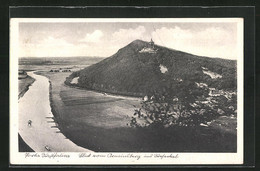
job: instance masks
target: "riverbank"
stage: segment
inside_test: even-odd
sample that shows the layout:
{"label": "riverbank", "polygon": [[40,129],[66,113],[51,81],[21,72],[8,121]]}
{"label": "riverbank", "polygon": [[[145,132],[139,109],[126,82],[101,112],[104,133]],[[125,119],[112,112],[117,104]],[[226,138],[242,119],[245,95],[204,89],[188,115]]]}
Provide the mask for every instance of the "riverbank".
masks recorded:
{"label": "riverbank", "polygon": [[[27,76],[27,77],[23,79],[19,79],[18,97],[19,100],[27,91],[28,91],[30,86],[34,83],[35,79],[29,76]],[[18,132],[18,138],[19,152],[34,152],[28,144],[26,144]]]}
{"label": "riverbank", "polygon": [[119,96],[133,98],[142,98],[146,95],[142,93],[138,93],[126,92],[114,91],[107,89],[96,89],[85,87],[80,86],[76,84],[72,84],[67,81],[64,81],[64,84],[71,87],[84,90],[89,91],[91,91],[99,93],[104,93],[114,96]]}
{"label": "riverbank", "polygon": [[27,144],[26,144],[20,135],[19,133],[18,136],[18,140],[19,152],[34,152],[34,150]]}
{"label": "riverbank", "polygon": [[28,91],[30,86],[34,83],[35,79],[29,76],[27,76],[27,77],[23,79],[19,79],[18,84],[19,82],[19,90],[18,99],[19,99]]}
{"label": "riverbank", "polygon": [[70,87],[70,88],[82,90],[90,92],[99,93],[105,96],[109,97],[120,98],[129,99],[136,100],[140,101],[143,97],[141,96],[137,96],[122,94],[119,93],[119,94],[112,93],[108,92],[104,92],[99,90],[89,89],[77,86],[78,85],[72,84],[68,84],[65,82],[64,81],[64,86]]}
{"label": "riverbank", "polygon": [[[35,81],[32,85],[27,93],[25,93],[23,97],[19,99],[19,133],[24,142],[30,146],[34,151],[39,152],[49,151],[58,152],[90,152],[90,150],[83,148],[78,146],[68,139],[61,133],[53,119],[54,117],[51,111],[50,103],[49,98],[49,83],[47,78],[43,76],[33,74],[32,72],[27,74],[35,79]],[[31,125],[27,125],[29,120],[32,120]]]}

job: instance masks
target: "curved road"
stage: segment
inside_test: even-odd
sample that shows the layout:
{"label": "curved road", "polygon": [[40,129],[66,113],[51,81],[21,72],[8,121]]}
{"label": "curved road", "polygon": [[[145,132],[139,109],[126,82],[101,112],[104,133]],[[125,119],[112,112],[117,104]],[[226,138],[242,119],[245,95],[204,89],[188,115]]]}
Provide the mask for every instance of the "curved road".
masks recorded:
{"label": "curved road", "polygon": [[[19,133],[25,142],[36,152],[45,152],[50,150],[52,152],[91,152],[90,150],[80,147],[75,144],[64,136],[56,126],[55,122],[53,120],[53,115],[51,111],[50,103],[49,98],[49,82],[48,78],[29,72],[28,75],[34,78],[35,82],[29,87],[29,89],[19,101]],[[32,126],[27,125],[29,120],[32,120]]]}

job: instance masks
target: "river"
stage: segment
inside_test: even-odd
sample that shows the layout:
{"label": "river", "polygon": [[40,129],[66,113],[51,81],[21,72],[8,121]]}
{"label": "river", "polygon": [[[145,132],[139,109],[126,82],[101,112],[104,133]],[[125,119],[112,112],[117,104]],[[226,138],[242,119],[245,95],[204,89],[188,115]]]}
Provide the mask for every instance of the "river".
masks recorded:
{"label": "river", "polygon": [[[70,140],[68,139],[61,133],[53,119],[53,115],[51,111],[49,95],[49,80],[45,76],[37,75],[32,72],[28,72],[28,75],[35,79],[35,82],[30,86],[28,91],[24,95],[24,96],[20,98],[18,102],[19,108],[19,119],[18,117],[19,125],[19,133],[25,142],[36,152],[44,152],[48,151],[55,152],[92,152],[89,150],[78,146]],[[33,121],[32,122],[31,126],[27,125],[29,120]]]}

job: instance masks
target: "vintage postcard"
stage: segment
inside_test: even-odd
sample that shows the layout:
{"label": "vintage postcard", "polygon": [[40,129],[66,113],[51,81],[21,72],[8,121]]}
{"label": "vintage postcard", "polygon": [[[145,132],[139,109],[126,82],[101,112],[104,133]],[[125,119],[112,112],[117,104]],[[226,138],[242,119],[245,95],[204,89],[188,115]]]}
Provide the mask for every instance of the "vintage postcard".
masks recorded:
{"label": "vintage postcard", "polygon": [[10,18],[10,163],[22,165],[125,165],[174,165],[183,164],[187,165],[202,164],[243,164],[243,57],[243,18],[108,18],[69,19],[61,18],[45,19],[41,18]]}

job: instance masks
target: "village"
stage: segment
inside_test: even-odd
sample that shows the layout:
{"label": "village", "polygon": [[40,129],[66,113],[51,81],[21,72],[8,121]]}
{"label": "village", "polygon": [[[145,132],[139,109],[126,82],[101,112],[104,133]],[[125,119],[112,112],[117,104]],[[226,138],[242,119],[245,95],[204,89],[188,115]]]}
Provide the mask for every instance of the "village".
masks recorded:
{"label": "village", "polygon": [[52,69],[48,72],[71,72],[71,68],[66,68],[62,69],[64,68],[61,68],[57,69]]}

